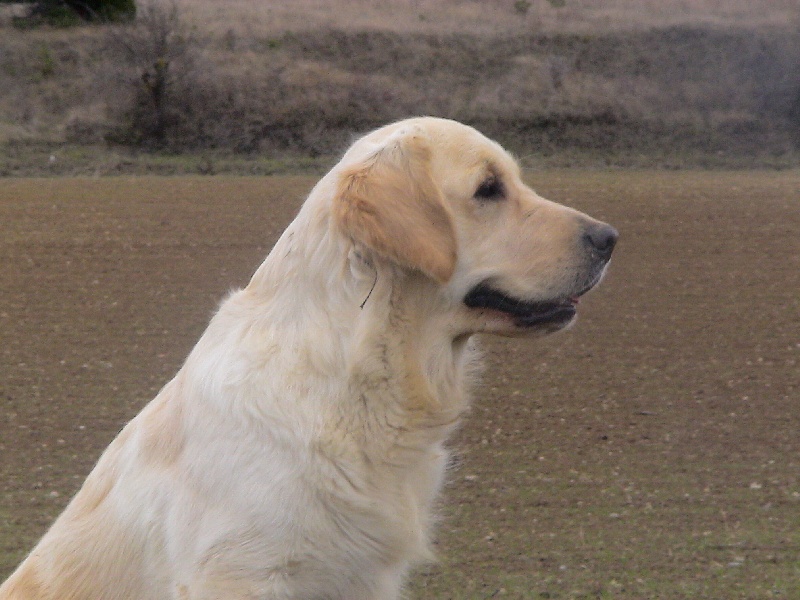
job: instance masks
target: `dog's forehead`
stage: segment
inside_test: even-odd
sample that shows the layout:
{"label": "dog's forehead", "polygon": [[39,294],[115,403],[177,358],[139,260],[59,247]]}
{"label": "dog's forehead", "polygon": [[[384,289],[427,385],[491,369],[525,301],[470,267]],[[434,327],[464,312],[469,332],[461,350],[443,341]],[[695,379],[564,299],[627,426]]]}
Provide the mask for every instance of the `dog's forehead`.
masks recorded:
{"label": "dog's forehead", "polygon": [[366,135],[355,143],[343,157],[341,164],[350,164],[360,161],[396,143],[400,145],[411,140],[422,142],[428,151],[432,169],[438,177],[441,184],[454,177],[463,182],[483,177],[489,174],[514,176],[519,174],[519,168],[514,158],[497,143],[471,127],[451,120],[432,117],[417,117],[389,124]]}
{"label": "dog's forehead", "polygon": [[431,141],[431,155],[434,169],[451,174],[456,170],[463,176],[484,177],[488,174],[515,176],[519,174],[519,168],[514,158],[496,142],[488,138],[475,129],[461,125],[459,127],[447,128],[433,132],[429,137]]}
{"label": "dog's forehead", "polygon": [[498,154],[507,155],[501,146],[472,127],[452,120],[432,117],[418,117],[397,122],[383,127],[365,136],[364,140],[373,143],[379,144],[386,143],[395,138],[400,138],[420,136],[430,141],[431,150],[435,152],[450,153],[478,162],[484,154],[487,158]]}

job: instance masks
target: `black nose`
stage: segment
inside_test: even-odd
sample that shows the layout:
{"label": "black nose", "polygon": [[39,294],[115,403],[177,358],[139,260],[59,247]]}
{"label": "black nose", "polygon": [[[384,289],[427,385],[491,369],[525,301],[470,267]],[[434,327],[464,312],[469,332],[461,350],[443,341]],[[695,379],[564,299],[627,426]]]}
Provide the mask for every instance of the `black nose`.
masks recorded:
{"label": "black nose", "polygon": [[589,225],[584,236],[585,241],[592,251],[597,254],[600,258],[607,260],[611,255],[617,241],[619,235],[616,229],[604,223],[595,224]]}

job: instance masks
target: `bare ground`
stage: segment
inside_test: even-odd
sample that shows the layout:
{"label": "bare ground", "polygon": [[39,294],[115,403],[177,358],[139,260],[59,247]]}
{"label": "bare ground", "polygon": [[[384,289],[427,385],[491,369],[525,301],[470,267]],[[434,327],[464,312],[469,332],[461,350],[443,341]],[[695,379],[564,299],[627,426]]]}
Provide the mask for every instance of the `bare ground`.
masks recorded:
{"label": "bare ground", "polygon": [[[623,235],[607,281],[581,304],[581,321],[570,331],[539,342],[486,340],[488,366],[470,417],[453,443],[460,460],[443,499],[437,547],[441,562],[418,573],[411,584],[411,598],[742,598],[800,598],[800,202],[800,172],[597,172],[551,171],[530,176],[533,184],[544,196],[581,208],[616,225]],[[68,501],[112,437],[174,373],[201,332],[220,298],[232,287],[244,285],[313,184],[312,178],[122,178],[0,180],[0,576],[11,570]]]}

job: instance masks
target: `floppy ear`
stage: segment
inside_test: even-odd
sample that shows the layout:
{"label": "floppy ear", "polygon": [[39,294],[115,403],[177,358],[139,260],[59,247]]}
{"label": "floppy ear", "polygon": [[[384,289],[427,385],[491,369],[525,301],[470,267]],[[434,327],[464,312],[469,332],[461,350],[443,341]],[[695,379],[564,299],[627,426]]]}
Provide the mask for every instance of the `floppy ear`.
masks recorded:
{"label": "floppy ear", "polygon": [[360,163],[346,169],[340,176],[334,210],[335,217],[343,231],[353,239],[401,265],[419,270],[441,283],[448,282],[455,268],[457,247],[452,217],[445,206],[441,192],[432,177],[430,169],[430,151],[419,137],[407,135],[392,142]]}

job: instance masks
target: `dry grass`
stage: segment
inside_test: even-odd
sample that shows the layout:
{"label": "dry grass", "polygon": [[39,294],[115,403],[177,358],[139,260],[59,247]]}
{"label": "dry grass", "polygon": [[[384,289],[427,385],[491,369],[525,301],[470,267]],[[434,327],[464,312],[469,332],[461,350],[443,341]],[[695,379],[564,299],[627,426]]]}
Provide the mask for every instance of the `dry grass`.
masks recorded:
{"label": "dry grass", "polygon": [[178,0],[197,25],[221,34],[232,31],[240,35],[272,35],[289,30],[295,31],[323,28],[334,28],[352,31],[375,29],[404,33],[468,33],[472,35],[505,35],[532,32],[601,32],[682,25],[731,26],[782,26],[799,16],[800,10],[795,0],[771,0],[767,3],[744,0],[566,0],[564,7],[556,8],[547,0],[534,0],[525,14],[516,11],[514,0],[353,0],[334,2],[322,0],[297,0],[290,2],[279,0],[229,0],[223,3],[216,0]]}
{"label": "dry grass", "polygon": [[[450,117],[471,123],[524,155],[553,155],[566,149],[599,153],[628,164],[634,156],[660,154],[757,157],[761,164],[792,159],[800,142],[800,30],[795,0],[773,0],[765,7],[737,0],[568,1],[564,8],[554,8],[548,0],[532,1],[526,14],[520,14],[511,0],[483,2],[471,0],[356,0],[352,2],[218,0],[178,0],[185,34],[194,41],[185,61],[172,61],[166,110],[169,133],[158,143],[172,151],[224,151],[275,156],[289,152],[313,156],[336,154],[353,135],[391,120],[419,113]],[[146,148],[152,109],[142,88],[144,66],[126,63],[107,41],[125,31],[94,27],[60,30],[15,31],[7,22],[14,6],[5,8],[0,33],[0,144],[100,144],[108,142]]]}

